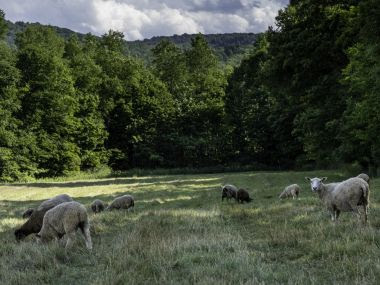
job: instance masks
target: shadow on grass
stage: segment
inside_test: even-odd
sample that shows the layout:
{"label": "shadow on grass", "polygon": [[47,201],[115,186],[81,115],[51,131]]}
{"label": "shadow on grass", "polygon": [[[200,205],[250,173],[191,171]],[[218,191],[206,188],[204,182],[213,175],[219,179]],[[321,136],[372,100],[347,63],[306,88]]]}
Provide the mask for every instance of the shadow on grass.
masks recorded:
{"label": "shadow on grass", "polygon": [[20,186],[40,188],[50,188],[54,187],[71,188],[81,187],[102,186],[114,185],[127,184],[152,185],[169,184],[180,185],[191,181],[191,184],[203,184],[212,181],[216,183],[222,179],[216,177],[212,178],[201,178],[197,179],[196,177],[189,179],[176,179],[172,176],[158,176],[156,177],[128,178],[118,178],[88,181],[59,182],[40,182],[24,183],[2,184],[4,186]]}

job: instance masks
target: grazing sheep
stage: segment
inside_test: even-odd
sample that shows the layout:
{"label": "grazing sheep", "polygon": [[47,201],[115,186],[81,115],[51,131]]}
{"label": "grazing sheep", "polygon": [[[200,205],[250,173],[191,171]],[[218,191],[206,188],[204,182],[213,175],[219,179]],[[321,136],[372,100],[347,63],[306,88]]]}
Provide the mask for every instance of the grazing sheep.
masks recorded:
{"label": "grazing sheep", "polygon": [[114,199],[111,203],[106,209],[106,210],[121,209],[128,209],[128,210],[134,207],[134,197],[130,195],[124,195]]}
{"label": "grazing sheep", "polygon": [[91,208],[94,213],[99,213],[105,210],[105,209],[107,205],[102,201],[98,199],[97,199],[93,201],[91,205]]}
{"label": "grazing sheep", "polygon": [[241,188],[241,189],[238,190],[236,196],[237,198],[236,199],[239,204],[239,202],[243,203],[244,201],[248,203],[252,201],[252,198],[250,198],[249,194],[246,190]]}
{"label": "grazing sheep", "polygon": [[357,177],[362,179],[368,183],[369,185],[370,179],[370,178],[367,174],[363,173],[362,173],[357,176]]}
{"label": "grazing sheep", "polygon": [[53,238],[58,239],[62,238],[65,235],[67,235],[66,249],[70,248],[72,244],[75,237],[76,230],[79,228],[84,236],[86,246],[90,251],[92,248],[92,244],[90,232],[90,227],[86,208],[81,204],[77,202],[74,201],[70,202],[66,202],[62,203],[47,211],[43,219],[43,224],[41,229],[37,235],[37,238],[42,242],[47,242]]}
{"label": "grazing sheep", "polygon": [[29,218],[32,214],[34,210],[33,208],[30,208],[26,210],[22,215],[22,216],[24,219]]}
{"label": "grazing sheep", "polygon": [[226,197],[228,201],[229,200],[232,198],[237,199],[237,194],[238,190],[236,186],[228,184],[228,185],[221,186],[222,192],[222,202]]}
{"label": "grazing sheep", "polygon": [[283,191],[279,196],[280,199],[288,198],[292,197],[293,199],[298,198],[298,196],[301,190],[300,186],[297,184],[292,184],[286,187],[285,187]]}
{"label": "grazing sheep", "polygon": [[31,215],[27,221],[18,229],[14,233],[17,241],[21,240],[30,234],[34,233],[38,233],[41,229],[43,221],[43,218],[46,212],[52,208],[64,202],[74,201],[69,195],[65,194],[61,194],[54,197],[41,203],[39,207],[31,213]]}
{"label": "grazing sheep", "polygon": [[304,177],[310,181],[312,191],[317,192],[320,198],[325,204],[331,215],[332,222],[338,219],[340,212],[347,212],[351,211],[361,216],[357,206],[363,206],[364,212],[364,223],[367,223],[368,206],[369,188],[369,184],[362,179],[357,177],[351,178],[339,183],[323,184],[327,177],[319,178],[312,178]]}

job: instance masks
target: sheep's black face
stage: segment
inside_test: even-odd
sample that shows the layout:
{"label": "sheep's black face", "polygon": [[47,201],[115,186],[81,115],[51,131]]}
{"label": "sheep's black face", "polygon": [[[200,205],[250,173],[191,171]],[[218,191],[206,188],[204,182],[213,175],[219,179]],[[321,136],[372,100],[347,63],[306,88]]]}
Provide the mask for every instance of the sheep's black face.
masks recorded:
{"label": "sheep's black face", "polygon": [[306,177],[306,179],[310,181],[311,189],[314,192],[322,191],[321,190],[323,186],[323,180],[324,182],[327,178],[326,177],[320,178],[310,178]]}
{"label": "sheep's black face", "polygon": [[14,232],[16,240],[19,241],[25,238],[26,236],[24,232],[20,229],[19,229]]}

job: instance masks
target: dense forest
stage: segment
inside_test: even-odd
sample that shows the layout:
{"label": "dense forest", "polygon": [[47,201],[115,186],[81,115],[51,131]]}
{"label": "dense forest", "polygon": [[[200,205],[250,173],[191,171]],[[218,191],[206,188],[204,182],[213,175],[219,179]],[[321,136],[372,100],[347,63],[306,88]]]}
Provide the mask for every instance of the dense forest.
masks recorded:
{"label": "dense forest", "polygon": [[203,35],[192,36],[189,46],[179,46],[167,39],[161,39],[151,50],[151,61],[147,61],[128,55],[122,33],[113,30],[99,38],[92,35],[61,37],[51,28],[38,25],[30,25],[16,35],[14,48],[5,41],[8,26],[3,12],[0,16],[0,35],[3,40],[0,45],[0,177],[2,181],[13,181],[34,178],[67,175],[80,171],[94,170],[106,164],[114,170],[125,170],[130,168],[244,166],[266,169],[326,168],[347,165],[364,169],[375,175],[380,163],[380,29],[380,6],[376,0],[315,1],[293,1],[277,14],[275,27],[271,27],[256,40],[247,56],[236,66],[222,63]]}
{"label": "dense forest", "polygon": [[[237,65],[241,60],[249,51],[256,40],[259,34],[249,33],[228,33],[226,34],[215,34],[203,35],[206,41],[214,51],[220,61],[224,64]],[[160,42],[166,39],[182,49],[190,48],[191,44],[191,39],[196,35],[186,34],[181,35],[165,36],[157,36],[150,39],[131,41],[124,41],[124,54],[139,58],[147,64],[152,64],[153,58],[152,49]],[[31,24],[19,21],[15,23],[7,21],[8,29],[6,36],[6,40],[11,46],[15,46],[16,36],[17,34],[25,31]],[[69,29],[49,25],[57,34],[67,40],[73,36],[77,36],[79,40],[83,41],[85,34],[75,32]],[[32,23],[36,26],[45,26],[38,23]]]}

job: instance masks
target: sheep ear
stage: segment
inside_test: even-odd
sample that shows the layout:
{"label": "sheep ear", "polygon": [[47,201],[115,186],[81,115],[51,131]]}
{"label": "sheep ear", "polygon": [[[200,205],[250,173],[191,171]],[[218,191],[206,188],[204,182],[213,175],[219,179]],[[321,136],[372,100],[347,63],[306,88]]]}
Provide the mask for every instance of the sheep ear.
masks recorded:
{"label": "sheep ear", "polygon": [[321,180],[322,182],[327,180],[327,177],[322,177]]}
{"label": "sheep ear", "polygon": [[307,177],[305,177],[306,180],[311,181],[311,178]]}

